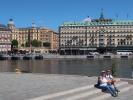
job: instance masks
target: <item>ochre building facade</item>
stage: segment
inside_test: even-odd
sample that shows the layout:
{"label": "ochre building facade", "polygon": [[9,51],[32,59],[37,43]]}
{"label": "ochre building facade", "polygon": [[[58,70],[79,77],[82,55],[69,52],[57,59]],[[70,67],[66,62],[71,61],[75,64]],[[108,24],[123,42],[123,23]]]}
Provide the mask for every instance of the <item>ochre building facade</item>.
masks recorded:
{"label": "ochre building facade", "polygon": [[[37,52],[35,51],[42,53],[48,53],[50,51],[57,51],[58,49],[58,33],[46,28],[42,27],[36,27],[34,23],[33,23],[31,27],[25,28],[16,28],[12,19],[10,19],[7,26],[8,26],[8,27],[11,31],[11,36],[12,34],[11,40],[17,40],[18,42],[18,49],[21,50],[31,51],[31,48],[33,52]],[[34,47],[29,44],[30,46],[28,47],[26,47],[26,43],[29,43],[34,40],[41,41],[42,44],[40,44],[42,45],[38,47]],[[45,47],[43,45],[43,43],[48,43],[51,45],[47,47]]]}

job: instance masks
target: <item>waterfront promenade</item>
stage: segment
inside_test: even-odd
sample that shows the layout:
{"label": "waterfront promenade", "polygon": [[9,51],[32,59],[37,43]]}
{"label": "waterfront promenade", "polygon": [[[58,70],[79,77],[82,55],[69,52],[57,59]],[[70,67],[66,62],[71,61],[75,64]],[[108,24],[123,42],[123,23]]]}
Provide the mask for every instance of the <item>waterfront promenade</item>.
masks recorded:
{"label": "waterfront promenade", "polygon": [[74,75],[68,75],[48,74],[35,74],[27,73],[29,74],[21,73],[23,74],[9,73],[0,73],[0,100],[106,100],[107,98],[110,100],[132,100],[133,94],[133,85],[129,84],[125,81],[119,81],[117,84],[117,85],[120,89],[121,93],[120,92],[119,97],[114,98],[110,96],[110,95],[106,93],[102,93],[99,89],[94,88],[94,86],[93,86],[97,81],[97,77],[93,77]]}
{"label": "waterfront promenade", "polygon": [[22,54],[24,55],[19,54],[13,55],[6,55],[2,54],[4,55],[0,55],[0,60],[27,60],[38,59],[42,60],[43,59],[82,59],[80,58],[84,59],[88,58],[89,59],[115,59],[113,58],[124,59],[122,58],[126,59],[124,58],[128,59],[133,58],[133,57],[132,53],[131,55],[126,54],[122,55],[124,54],[101,54],[87,55],[66,55],[52,54],[30,54],[26,55]]}

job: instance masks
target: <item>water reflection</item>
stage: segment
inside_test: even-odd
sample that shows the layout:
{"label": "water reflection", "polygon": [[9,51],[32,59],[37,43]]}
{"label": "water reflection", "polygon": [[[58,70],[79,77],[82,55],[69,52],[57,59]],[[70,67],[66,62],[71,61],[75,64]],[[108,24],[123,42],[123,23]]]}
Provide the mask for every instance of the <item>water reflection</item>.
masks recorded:
{"label": "water reflection", "polygon": [[[112,65],[113,60],[97,59],[93,60],[83,59],[46,59],[44,60],[8,60],[0,61],[0,71],[3,72],[13,72],[15,68],[20,68],[23,72],[38,73],[58,74],[71,74],[82,75],[95,76],[100,74],[98,73],[102,70],[107,69]],[[131,65],[132,59],[117,59],[115,60],[117,63],[117,75],[120,77],[131,77]]]}

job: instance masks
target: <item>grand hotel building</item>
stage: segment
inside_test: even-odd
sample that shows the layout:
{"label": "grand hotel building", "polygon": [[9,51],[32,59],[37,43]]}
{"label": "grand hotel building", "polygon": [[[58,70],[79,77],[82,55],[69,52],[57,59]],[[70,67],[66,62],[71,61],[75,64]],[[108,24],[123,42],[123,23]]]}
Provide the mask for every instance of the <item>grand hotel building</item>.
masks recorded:
{"label": "grand hotel building", "polygon": [[88,18],[86,19],[82,22],[66,22],[59,26],[59,49],[61,54],[70,54],[74,55],[83,54],[87,54],[91,51],[97,51],[102,53],[107,52],[115,52],[118,50],[133,50],[133,20],[118,20],[108,19],[104,18],[103,14],[102,12],[99,19],[94,19]]}

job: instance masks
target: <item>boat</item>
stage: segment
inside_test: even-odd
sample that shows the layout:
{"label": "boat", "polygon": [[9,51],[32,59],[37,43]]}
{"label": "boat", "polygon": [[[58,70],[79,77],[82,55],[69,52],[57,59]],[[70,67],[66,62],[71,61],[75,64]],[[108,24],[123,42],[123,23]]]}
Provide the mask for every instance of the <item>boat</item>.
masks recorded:
{"label": "boat", "polygon": [[23,56],[23,60],[32,60],[33,56],[34,55],[28,54],[27,54]]}
{"label": "boat", "polygon": [[8,58],[8,56],[4,54],[0,54],[0,60],[7,60]]}
{"label": "boat", "polygon": [[16,54],[12,54],[11,56],[11,60],[19,60],[20,58],[20,56]]}
{"label": "boat", "polygon": [[87,59],[94,59],[94,55],[87,55]]}
{"label": "boat", "polygon": [[35,60],[42,60],[43,58],[43,56],[41,55],[36,55],[35,58]]}

